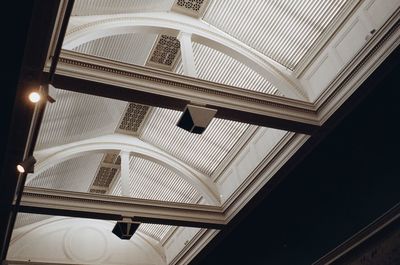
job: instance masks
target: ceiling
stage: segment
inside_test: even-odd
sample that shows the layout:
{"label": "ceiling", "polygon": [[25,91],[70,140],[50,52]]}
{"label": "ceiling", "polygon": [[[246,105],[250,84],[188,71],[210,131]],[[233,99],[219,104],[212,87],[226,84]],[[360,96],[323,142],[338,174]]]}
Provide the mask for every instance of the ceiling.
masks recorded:
{"label": "ceiling", "polygon": [[[396,122],[399,112],[396,100],[399,95],[398,85],[400,80],[398,74],[400,69],[398,48],[396,52],[362,87],[362,92],[353,98],[353,102],[346,105],[347,112],[351,110],[319,144],[289,174],[270,194],[257,196],[253,201],[252,210],[243,214],[232,227],[230,231],[210,245],[192,264],[229,264],[233,263],[270,264],[311,264],[367,226],[400,202],[400,195],[397,188],[400,184],[396,153],[400,143],[397,137]],[[395,257],[399,257],[398,251],[393,252],[392,259],[378,260],[379,255],[374,259],[373,251],[381,251],[374,239],[371,253],[351,253],[360,258],[357,264],[367,261],[371,264],[396,264]],[[336,264],[350,264],[350,260],[346,259]],[[391,233],[399,230],[398,226]]]}
{"label": "ceiling", "polygon": [[[111,246],[144,251],[140,259],[143,264],[188,264],[194,257],[196,262],[212,247],[205,247],[214,238],[222,238],[243,215],[243,208],[264,189],[272,189],[281,179],[279,170],[299,159],[298,154],[325,131],[344,102],[361,91],[358,87],[398,44],[398,1],[379,7],[377,1],[332,1],[328,3],[317,1],[290,2],[276,1],[265,3],[257,1],[243,5],[243,1],[184,0],[170,1],[110,1],[75,1],[63,41],[57,67],[47,93],[57,101],[47,105],[34,136],[36,143],[32,151],[37,160],[34,173],[27,176],[21,202],[22,212],[17,215],[8,256],[8,260],[23,261],[51,242],[66,246],[52,254],[32,257],[34,261],[97,263],[121,263],[130,258],[127,254],[117,258],[111,248],[100,253],[90,249],[90,242],[80,236],[99,237],[98,246]],[[175,125],[187,103],[215,108],[218,112],[202,135],[191,134]],[[121,216],[145,220],[129,243],[117,243],[107,232]],[[57,32],[62,31],[63,16],[59,13],[49,46],[48,55],[57,47]],[[51,76],[51,55],[40,71]],[[223,257],[224,250],[214,250],[222,254],[213,254],[206,263]],[[60,1],[60,10],[68,10],[68,1]],[[386,19],[367,17],[374,11]],[[73,248],[70,242],[81,242],[83,248]],[[43,238],[38,245],[30,245],[38,236]],[[208,227],[226,227],[221,233]],[[319,252],[323,253],[337,244],[339,240]],[[78,219],[86,216],[107,221]],[[59,210],[71,218],[57,217]],[[90,203],[98,210],[92,210],[84,203]],[[89,254],[85,256],[80,254],[86,247]],[[66,225],[72,225],[70,230],[62,230]],[[104,206],[115,203],[114,209]]]}

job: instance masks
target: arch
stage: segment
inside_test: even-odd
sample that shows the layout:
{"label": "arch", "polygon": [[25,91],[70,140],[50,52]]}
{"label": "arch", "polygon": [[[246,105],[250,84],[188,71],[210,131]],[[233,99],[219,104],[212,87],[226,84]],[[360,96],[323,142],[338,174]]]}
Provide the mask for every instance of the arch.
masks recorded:
{"label": "arch", "polygon": [[198,19],[193,18],[173,12],[151,12],[147,13],[138,13],[124,16],[118,15],[97,16],[93,19],[83,19],[84,24],[73,28],[69,30],[65,37],[63,48],[67,49],[71,49],[89,41],[109,36],[132,33],[165,34],[169,32],[176,35],[180,32],[184,32],[192,34],[192,40],[210,47],[228,55],[248,66],[274,85],[278,90],[286,96],[291,98],[303,100],[308,100],[307,92],[301,86],[300,82],[292,76],[292,72],[287,70],[276,62],[224,32]]}
{"label": "arch", "polygon": [[37,175],[55,165],[67,160],[87,154],[102,153],[111,150],[116,150],[128,152],[137,156],[157,163],[171,170],[194,186],[205,198],[211,204],[216,205],[220,205],[220,194],[216,185],[209,177],[204,174],[156,147],[141,140],[135,137],[119,134],[113,134],[67,144],[38,151],[33,154],[37,158],[38,162],[35,166],[35,173],[28,176],[27,184]]}

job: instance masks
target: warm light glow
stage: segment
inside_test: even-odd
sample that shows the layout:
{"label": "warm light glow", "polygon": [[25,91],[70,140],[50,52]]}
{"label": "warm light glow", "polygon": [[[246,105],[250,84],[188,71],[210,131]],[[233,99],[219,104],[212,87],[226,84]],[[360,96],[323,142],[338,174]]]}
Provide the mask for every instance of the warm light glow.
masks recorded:
{"label": "warm light glow", "polygon": [[34,103],[36,103],[40,101],[41,97],[39,93],[37,92],[31,92],[29,95],[29,100]]}
{"label": "warm light glow", "polygon": [[17,169],[20,173],[24,173],[25,171],[24,167],[20,166],[22,165],[17,165]]}

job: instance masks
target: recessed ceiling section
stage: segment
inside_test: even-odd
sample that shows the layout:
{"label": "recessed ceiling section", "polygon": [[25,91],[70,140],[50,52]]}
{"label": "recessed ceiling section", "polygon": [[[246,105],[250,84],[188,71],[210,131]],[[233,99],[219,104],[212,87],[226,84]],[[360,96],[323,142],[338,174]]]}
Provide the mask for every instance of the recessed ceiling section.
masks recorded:
{"label": "recessed ceiling section", "polygon": [[133,34],[123,34],[105,37],[93,40],[78,46],[72,50],[86,54],[122,62],[130,64],[141,65],[141,66],[145,65],[147,59],[158,36],[157,34],[148,34],[137,33]]}
{"label": "recessed ceiling section", "polygon": [[174,3],[175,0],[113,0],[76,0],[73,7],[72,16],[91,16],[95,15],[118,14],[124,14],[138,12],[156,12],[169,11]]}
{"label": "recessed ceiling section", "polygon": [[[130,197],[142,199],[156,200],[165,201],[185,203],[196,203],[200,200],[201,196],[197,190],[181,176],[169,169],[157,163],[138,157],[131,156],[129,167],[129,185]],[[119,177],[111,193],[113,195],[118,196],[122,196],[120,179]]]}
{"label": "recessed ceiling section", "polygon": [[16,229],[33,224],[35,224],[50,218],[53,216],[49,215],[35,214],[25,213],[19,212],[17,215],[14,227],[14,229]]}
{"label": "recessed ceiling section", "polygon": [[[198,78],[205,80],[237,87],[254,91],[270,94],[281,95],[274,86],[259,74],[246,65],[231,57],[226,54],[199,43],[193,42],[193,46],[194,60],[196,64],[196,71],[198,75]],[[183,66],[180,60],[176,69],[176,73],[183,74]]]}
{"label": "recessed ceiling section", "polygon": [[61,145],[73,142],[91,138],[107,134],[113,133],[127,104],[126,102],[91,95],[56,89],[50,89],[51,95],[56,99],[56,103],[47,105],[39,133],[35,149],[37,151],[42,149]]}
{"label": "recessed ceiling section", "polygon": [[28,180],[25,186],[32,187],[37,187],[41,188],[61,190],[81,192],[87,192],[98,169],[98,166],[104,154],[95,153],[93,154],[85,155],[66,160],[50,167],[50,168],[32,176],[28,176]]}
{"label": "recessed ceiling section", "polygon": [[321,1],[317,0],[299,1],[252,1],[230,0],[219,0],[217,1],[211,1],[209,7],[204,15],[203,20],[218,28],[290,69],[295,69],[297,65],[334,19],[348,1],[343,0]]}
{"label": "recessed ceiling section", "polygon": [[181,116],[181,112],[166,109],[154,108],[150,116],[139,137],[143,140],[156,146],[207,175],[210,175],[224,159],[226,155],[230,152],[249,127],[247,124],[214,118],[203,134],[199,135],[191,134],[175,125]]}
{"label": "recessed ceiling section", "polygon": [[139,226],[139,231],[160,242],[163,240],[170,230],[175,228],[174,226],[162,225],[154,224],[150,224],[144,223]]}

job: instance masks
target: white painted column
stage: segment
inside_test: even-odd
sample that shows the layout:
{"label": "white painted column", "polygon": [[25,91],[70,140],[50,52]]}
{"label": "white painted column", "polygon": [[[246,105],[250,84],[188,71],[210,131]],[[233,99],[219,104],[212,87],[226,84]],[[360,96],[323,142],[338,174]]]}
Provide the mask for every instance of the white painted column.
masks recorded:
{"label": "white painted column", "polygon": [[192,43],[191,39],[192,35],[191,33],[181,32],[180,32],[177,38],[179,39],[180,43],[181,56],[182,60],[184,76],[185,75],[193,77],[197,77],[196,67],[195,64],[194,60]]}
{"label": "white painted column", "polygon": [[121,161],[120,175],[121,179],[121,188],[122,196],[126,196],[128,197],[130,196],[129,179],[129,163],[130,153],[125,151],[121,151],[120,153]]}

